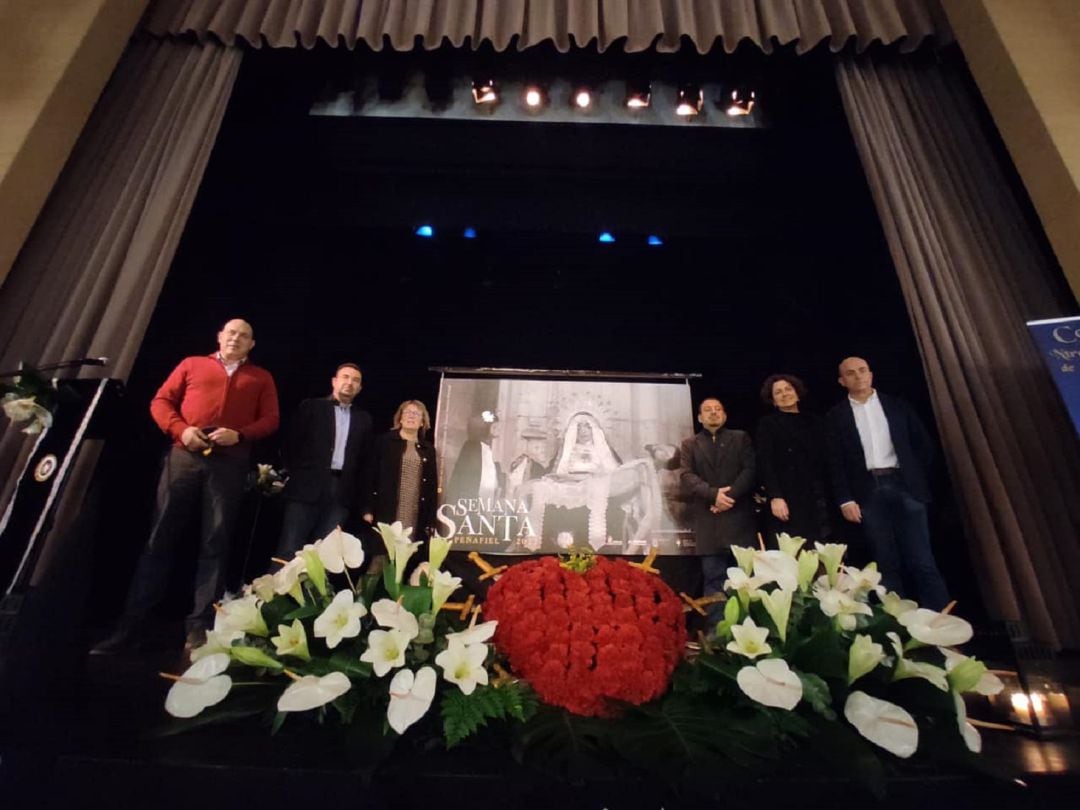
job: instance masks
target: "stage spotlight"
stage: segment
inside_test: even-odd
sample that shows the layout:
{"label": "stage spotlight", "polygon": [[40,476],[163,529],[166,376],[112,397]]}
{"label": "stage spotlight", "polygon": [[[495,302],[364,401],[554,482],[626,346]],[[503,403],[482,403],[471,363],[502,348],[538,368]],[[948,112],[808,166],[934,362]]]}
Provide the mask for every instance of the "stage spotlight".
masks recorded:
{"label": "stage spotlight", "polygon": [[685,84],[680,86],[677,96],[676,114],[682,117],[692,117],[696,116],[701,112],[703,105],[703,94],[699,85],[693,84]]}
{"label": "stage spotlight", "polygon": [[606,231],[599,234],[598,241],[601,243],[614,243],[616,240],[612,233]]}
{"label": "stage spotlight", "polygon": [[475,239],[477,236],[477,232],[475,228],[471,227],[466,227],[463,231],[463,238],[468,239]]}
{"label": "stage spotlight", "polygon": [[497,84],[494,80],[489,79],[485,80],[473,80],[472,85],[472,91],[474,102],[478,105],[489,105],[493,106],[497,104],[500,98]]}
{"label": "stage spotlight", "polygon": [[591,106],[592,100],[592,94],[588,87],[580,87],[575,92],[573,98],[573,105],[579,109],[587,109]]}
{"label": "stage spotlight", "polygon": [[645,81],[627,81],[627,92],[625,102],[625,106],[630,109],[644,109],[649,107],[651,102],[651,87],[649,82]]}
{"label": "stage spotlight", "polygon": [[756,94],[754,90],[744,86],[736,86],[731,90],[729,98],[725,100],[726,106],[725,111],[727,115],[732,117],[748,115],[752,113],[756,100]]}
{"label": "stage spotlight", "polygon": [[664,243],[660,236],[654,235],[649,235],[647,238],[647,244],[651,246],[662,246]]}
{"label": "stage spotlight", "polygon": [[547,94],[544,88],[538,85],[530,85],[526,87],[524,94],[524,102],[528,108],[536,110],[541,108],[547,104]]}
{"label": "stage spotlight", "polygon": [[435,234],[434,229],[431,225],[425,224],[416,228],[415,235],[425,238],[432,238]]}

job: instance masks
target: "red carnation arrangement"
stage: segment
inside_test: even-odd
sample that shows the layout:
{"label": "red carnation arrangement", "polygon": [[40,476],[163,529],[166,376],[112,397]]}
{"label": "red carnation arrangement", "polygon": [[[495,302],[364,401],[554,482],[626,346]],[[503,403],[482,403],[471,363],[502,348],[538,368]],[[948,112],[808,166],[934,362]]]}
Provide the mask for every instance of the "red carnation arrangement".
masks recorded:
{"label": "red carnation arrangement", "polygon": [[645,572],[620,559],[594,558],[590,567],[582,573],[568,568],[552,556],[512,566],[489,591],[484,608],[485,618],[499,621],[493,643],[508,659],[515,672],[528,681],[542,700],[580,715],[610,717],[618,711],[612,700],[638,705],[663,694],[685,647],[686,632],[681,603],[672,590],[657,576]]}

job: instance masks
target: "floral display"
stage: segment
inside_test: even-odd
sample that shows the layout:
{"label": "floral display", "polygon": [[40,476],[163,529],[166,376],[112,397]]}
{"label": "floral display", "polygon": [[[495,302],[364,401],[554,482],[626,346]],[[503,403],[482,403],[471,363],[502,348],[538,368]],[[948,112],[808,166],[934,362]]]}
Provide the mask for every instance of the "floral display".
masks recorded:
{"label": "floral display", "polygon": [[259,463],[254,473],[249,477],[249,488],[253,489],[261,495],[271,497],[279,494],[284,488],[287,482],[287,476],[270,464]]}
{"label": "floral display", "polygon": [[524,677],[543,701],[586,716],[609,716],[616,713],[618,703],[641,704],[663,695],[685,648],[686,634],[681,601],[658,576],[648,574],[619,559],[593,558],[582,573],[574,564],[549,557],[512,566],[489,591],[484,614],[498,623],[494,639],[499,650],[505,653],[514,672]]}
{"label": "floral display", "polygon": [[0,406],[12,424],[23,424],[22,433],[36,435],[51,427],[53,419],[52,412],[55,406],[55,390],[51,383],[34,370],[25,369],[9,383],[0,380]]}

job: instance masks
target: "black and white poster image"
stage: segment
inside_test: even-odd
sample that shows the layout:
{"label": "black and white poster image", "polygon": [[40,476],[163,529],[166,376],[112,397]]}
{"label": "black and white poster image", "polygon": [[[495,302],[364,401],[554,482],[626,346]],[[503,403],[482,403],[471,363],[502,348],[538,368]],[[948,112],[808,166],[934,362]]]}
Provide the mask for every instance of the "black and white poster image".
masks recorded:
{"label": "black and white poster image", "polygon": [[499,554],[561,553],[586,546],[602,554],[643,554],[655,548],[659,554],[693,554],[692,536],[682,522],[684,504],[679,493],[678,448],[680,441],[693,433],[690,391],[686,383],[624,382],[522,378],[445,378],[441,383],[435,441],[440,460],[441,494],[436,530],[443,537],[452,538],[457,549]]}

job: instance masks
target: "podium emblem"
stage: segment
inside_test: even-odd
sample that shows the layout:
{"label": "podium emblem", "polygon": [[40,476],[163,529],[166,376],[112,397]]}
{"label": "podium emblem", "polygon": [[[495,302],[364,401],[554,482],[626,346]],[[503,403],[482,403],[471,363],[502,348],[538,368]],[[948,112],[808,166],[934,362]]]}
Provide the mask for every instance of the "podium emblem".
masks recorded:
{"label": "podium emblem", "polygon": [[35,467],[33,475],[36,482],[43,483],[50,479],[56,471],[58,466],[58,460],[56,455],[50,453],[44,456]]}

